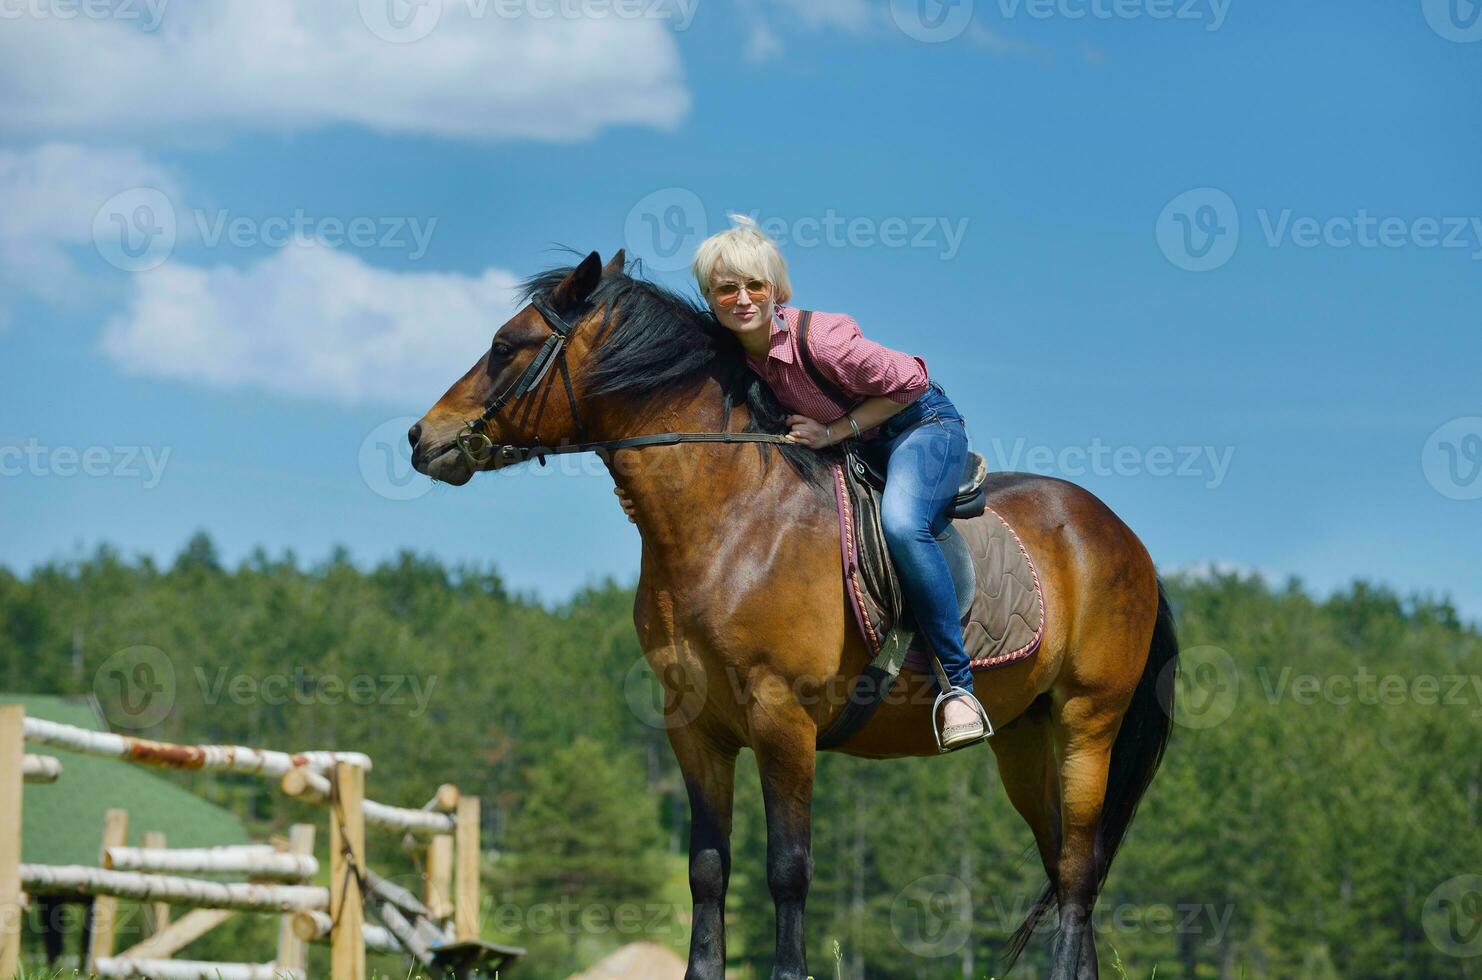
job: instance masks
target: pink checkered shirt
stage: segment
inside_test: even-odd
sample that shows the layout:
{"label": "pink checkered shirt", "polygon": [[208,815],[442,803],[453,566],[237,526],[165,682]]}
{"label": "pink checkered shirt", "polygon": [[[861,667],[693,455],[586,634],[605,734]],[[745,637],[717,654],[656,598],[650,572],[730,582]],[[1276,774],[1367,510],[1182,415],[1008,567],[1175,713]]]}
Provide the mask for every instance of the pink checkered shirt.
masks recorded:
{"label": "pink checkered shirt", "polygon": [[[846,314],[814,312],[808,329],[809,350],[818,372],[845,392],[861,397],[883,396],[908,404],[928,389],[929,380],[925,360],[893,350],[863,337],[855,320]],[[854,406],[838,403],[818,388],[810,378],[799,354],[796,329],[801,311],[795,307],[777,305],[767,355],[760,364],[748,356],[748,363],[768,384],[782,404],[791,411],[826,424],[838,420]]]}

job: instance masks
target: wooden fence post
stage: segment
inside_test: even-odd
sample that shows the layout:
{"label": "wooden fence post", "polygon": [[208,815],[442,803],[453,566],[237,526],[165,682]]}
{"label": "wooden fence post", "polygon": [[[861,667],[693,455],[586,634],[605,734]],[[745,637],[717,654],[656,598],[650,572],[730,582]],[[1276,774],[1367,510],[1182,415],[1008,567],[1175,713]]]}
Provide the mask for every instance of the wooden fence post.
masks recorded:
{"label": "wooden fence post", "polygon": [[[287,912],[281,917],[277,956],[274,963],[282,971],[296,970],[301,976],[306,968],[306,945],[294,932],[293,923],[296,912]],[[316,828],[311,824],[294,824],[290,831],[289,852],[295,854],[312,856]]]}
{"label": "wooden fence post", "polygon": [[365,770],[352,764],[340,762],[335,765],[331,800],[330,841],[330,914],[334,924],[331,939],[331,976],[338,980],[366,980],[366,957],[363,939],[364,895],[362,890],[365,850],[363,810]]}
{"label": "wooden fence post", "polygon": [[[85,972],[92,973],[96,971],[98,959],[113,956],[118,900],[109,896],[99,895],[94,898],[91,915],[90,941]],[[106,867],[105,854],[110,847],[121,847],[127,844],[128,811],[124,809],[108,809],[105,814],[103,834],[99,857],[99,867]]]}
{"label": "wooden fence post", "polygon": [[24,751],[24,707],[20,705],[2,705],[0,709],[0,977],[9,979],[18,973],[22,921],[20,879],[22,802],[23,782],[22,762]]}
{"label": "wooden fence post", "polygon": [[423,901],[435,919],[447,919],[453,914],[452,891],[452,877],[454,854],[453,835],[436,835],[428,842],[425,857],[426,863]]}
{"label": "wooden fence post", "polygon": [[459,801],[455,831],[456,842],[455,889],[455,939],[460,942],[480,940],[480,867],[481,861],[480,838],[480,802],[477,796],[462,796]]}

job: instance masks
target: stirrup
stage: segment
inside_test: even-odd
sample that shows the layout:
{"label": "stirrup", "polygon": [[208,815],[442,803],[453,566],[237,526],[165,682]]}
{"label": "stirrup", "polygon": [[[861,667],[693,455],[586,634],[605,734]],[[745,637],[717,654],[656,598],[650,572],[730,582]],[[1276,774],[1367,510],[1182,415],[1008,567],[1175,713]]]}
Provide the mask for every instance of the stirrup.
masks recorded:
{"label": "stirrup", "polygon": [[[954,685],[937,695],[932,708],[932,724],[939,754],[955,751],[984,742],[996,732],[984,708],[972,693],[959,686]],[[941,706],[945,701],[958,696],[966,696],[976,708],[983,723],[984,731],[980,736],[945,748],[942,739],[942,727],[939,720]]]}

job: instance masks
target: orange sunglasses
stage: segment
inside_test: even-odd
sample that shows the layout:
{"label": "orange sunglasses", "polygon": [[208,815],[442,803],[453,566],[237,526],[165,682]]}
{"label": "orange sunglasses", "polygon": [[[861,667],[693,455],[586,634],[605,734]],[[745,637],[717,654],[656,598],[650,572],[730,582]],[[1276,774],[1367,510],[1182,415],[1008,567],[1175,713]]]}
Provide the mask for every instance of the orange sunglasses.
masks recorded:
{"label": "orange sunglasses", "polygon": [[712,288],[712,294],[718,304],[724,307],[733,307],[739,300],[743,287],[750,298],[764,303],[772,294],[772,285],[764,280],[752,279],[742,283],[727,281],[714,284]]}

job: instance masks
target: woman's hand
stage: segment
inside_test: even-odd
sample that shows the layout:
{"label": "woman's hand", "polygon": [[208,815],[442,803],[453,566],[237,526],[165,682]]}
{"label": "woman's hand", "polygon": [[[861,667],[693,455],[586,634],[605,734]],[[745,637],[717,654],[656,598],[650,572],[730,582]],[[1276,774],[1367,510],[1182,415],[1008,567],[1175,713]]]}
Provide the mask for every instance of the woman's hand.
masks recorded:
{"label": "woman's hand", "polygon": [[615,487],[614,492],[618,497],[621,505],[630,522],[636,524],[636,508],[634,503],[631,498],[624,494],[621,488]]}
{"label": "woman's hand", "polygon": [[[786,420],[791,429],[786,438],[791,442],[803,445],[813,449],[822,449],[834,444],[841,438],[837,431],[830,433],[829,427],[810,418],[800,415],[790,415]],[[841,423],[834,423],[833,429],[837,430]],[[848,431],[847,423],[842,423],[844,430]]]}

